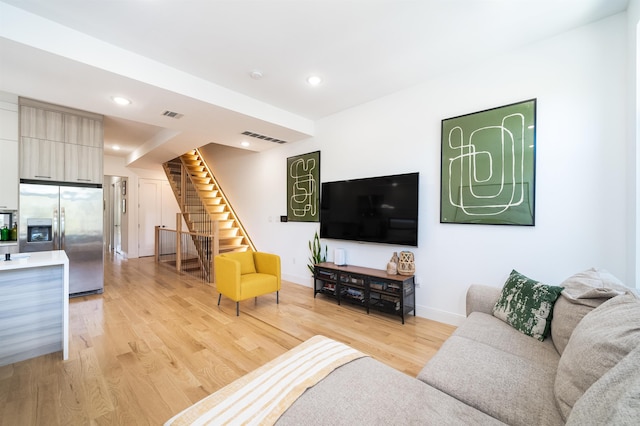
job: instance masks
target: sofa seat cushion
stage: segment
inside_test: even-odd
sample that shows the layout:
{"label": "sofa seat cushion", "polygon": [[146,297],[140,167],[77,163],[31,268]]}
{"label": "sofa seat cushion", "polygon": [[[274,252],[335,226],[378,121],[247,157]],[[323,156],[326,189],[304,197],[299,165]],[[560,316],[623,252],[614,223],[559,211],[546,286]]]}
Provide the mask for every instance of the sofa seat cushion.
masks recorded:
{"label": "sofa seat cushion", "polygon": [[499,421],[413,378],[371,358],[361,358],[339,368],[313,387],[307,390],[277,421],[276,425],[352,425],[356,424],[379,425],[423,425],[427,424],[442,425],[502,425]]}
{"label": "sofa seat cushion", "polygon": [[588,389],[634,349],[640,346],[640,301],[632,294],[625,294],[611,299],[584,316],[573,332],[559,362],[554,390],[557,403],[564,419],[568,418],[573,407]]}
{"label": "sofa seat cushion", "polygon": [[545,339],[543,342],[532,338],[520,332],[504,322],[491,315],[478,312],[472,312],[469,316],[456,330],[453,334],[462,337],[482,343],[486,344],[500,350],[533,362],[557,366],[559,359],[559,355],[550,339]]}
{"label": "sofa seat cushion", "polygon": [[[479,341],[457,335],[452,335],[418,375],[419,379],[449,395],[505,423],[512,425],[530,425],[534,424],[555,425],[564,423],[556,407],[553,392],[557,364],[550,355],[543,355],[550,358],[551,362],[533,362],[526,357],[513,354]],[[494,328],[495,335],[503,333]]]}

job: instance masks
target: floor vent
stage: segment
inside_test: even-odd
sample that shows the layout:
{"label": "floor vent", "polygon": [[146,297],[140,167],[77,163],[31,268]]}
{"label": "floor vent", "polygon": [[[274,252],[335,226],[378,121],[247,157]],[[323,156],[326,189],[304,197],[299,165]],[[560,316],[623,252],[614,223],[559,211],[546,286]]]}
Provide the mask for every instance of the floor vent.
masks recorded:
{"label": "floor vent", "polygon": [[162,115],[170,118],[179,119],[183,117],[183,114],[167,110],[163,112]]}
{"label": "floor vent", "polygon": [[283,144],[288,142],[286,141],[267,136],[256,133],[249,131],[245,131],[241,134],[248,136],[259,139],[276,143]]}

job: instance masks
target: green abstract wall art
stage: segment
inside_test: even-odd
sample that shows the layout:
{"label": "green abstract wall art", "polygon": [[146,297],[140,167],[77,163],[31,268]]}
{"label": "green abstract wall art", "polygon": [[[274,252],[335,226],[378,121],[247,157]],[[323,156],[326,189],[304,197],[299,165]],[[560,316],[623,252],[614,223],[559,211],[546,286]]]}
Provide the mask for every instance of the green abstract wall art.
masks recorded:
{"label": "green abstract wall art", "polygon": [[287,158],[287,221],[312,222],[319,222],[320,176],[320,151],[309,153]]}
{"label": "green abstract wall art", "polygon": [[440,223],[447,223],[522,225],[535,226],[535,162],[536,140],[536,98],[483,111],[442,120],[441,193]]}

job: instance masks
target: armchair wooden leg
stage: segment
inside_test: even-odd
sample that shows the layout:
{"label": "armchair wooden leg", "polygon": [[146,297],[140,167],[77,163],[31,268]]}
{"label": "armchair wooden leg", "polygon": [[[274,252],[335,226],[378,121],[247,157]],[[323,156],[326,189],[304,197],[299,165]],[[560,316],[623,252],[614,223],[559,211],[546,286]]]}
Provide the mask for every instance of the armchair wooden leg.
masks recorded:
{"label": "armchair wooden leg", "polygon": [[216,304],[220,305],[221,299],[221,294],[219,294],[218,303]]}
{"label": "armchair wooden leg", "polygon": [[276,299],[278,305],[279,303],[279,291],[277,291],[276,294]]}
{"label": "armchair wooden leg", "polygon": [[236,302],[236,315],[239,316],[239,302]]}

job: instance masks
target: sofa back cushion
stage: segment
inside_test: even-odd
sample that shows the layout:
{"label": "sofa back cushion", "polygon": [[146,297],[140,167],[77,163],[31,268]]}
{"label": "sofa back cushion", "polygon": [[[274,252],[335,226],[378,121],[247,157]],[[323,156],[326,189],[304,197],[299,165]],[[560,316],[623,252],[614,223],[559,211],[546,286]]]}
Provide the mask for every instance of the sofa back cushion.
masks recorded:
{"label": "sofa back cushion", "polygon": [[638,425],[640,418],[640,346],[638,346],[590,387],[581,398],[577,400],[566,422],[566,426],[603,425]]}
{"label": "sofa back cushion", "polygon": [[554,315],[551,324],[551,335],[554,346],[560,355],[562,355],[575,328],[582,318],[594,309],[593,307],[571,303],[566,297],[561,294],[557,300],[554,309]]}
{"label": "sofa back cushion", "polygon": [[585,315],[575,328],[562,355],[558,366],[554,388],[556,402],[563,418],[566,421],[574,405],[590,387],[630,352],[640,344],[640,301],[632,294],[624,294],[609,300]]}
{"label": "sofa back cushion", "polygon": [[562,354],[574,329],[583,317],[595,308],[611,298],[629,291],[620,280],[604,269],[591,268],[573,275],[565,280],[560,284],[564,289],[555,304],[551,324],[551,332],[552,340],[558,352]]}

